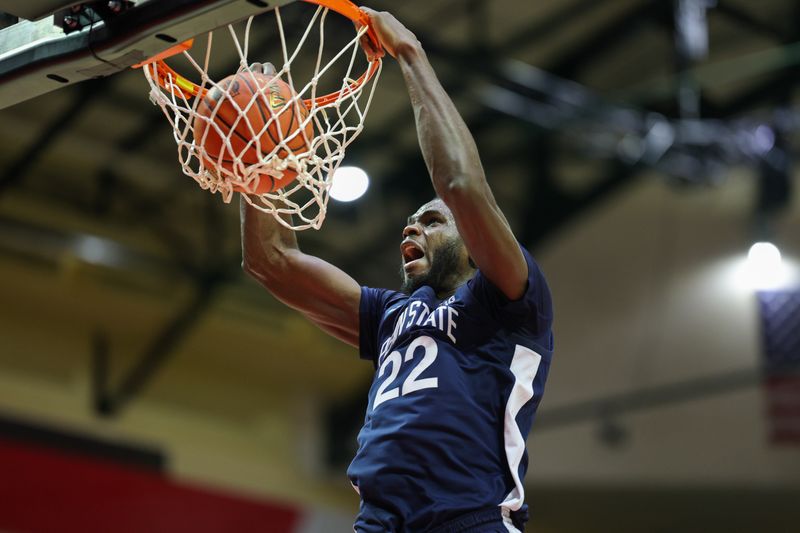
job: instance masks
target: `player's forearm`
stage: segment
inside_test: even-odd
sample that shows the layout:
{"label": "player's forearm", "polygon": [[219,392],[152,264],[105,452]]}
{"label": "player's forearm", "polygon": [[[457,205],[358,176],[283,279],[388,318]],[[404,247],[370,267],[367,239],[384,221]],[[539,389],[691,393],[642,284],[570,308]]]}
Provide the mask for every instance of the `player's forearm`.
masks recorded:
{"label": "player's forearm", "polygon": [[243,269],[264,283],[272,276],[277,276],[287,263],[287,254],[299,250],[295,234],[277,222],[273,216],[262,212],[251,205],[242,197],[240,203],[241,232],[243,260]]}
{"label": "player's forearm", "polygon": [[416,120],[419,143],[435,189],[439,197],[446,200],[454,190],[470,187],[482,188],[485,180],[477,148],[471,134],[452,101],[441,85],[419,43],[405,45],[398,53],[397,58],[407,85]]}

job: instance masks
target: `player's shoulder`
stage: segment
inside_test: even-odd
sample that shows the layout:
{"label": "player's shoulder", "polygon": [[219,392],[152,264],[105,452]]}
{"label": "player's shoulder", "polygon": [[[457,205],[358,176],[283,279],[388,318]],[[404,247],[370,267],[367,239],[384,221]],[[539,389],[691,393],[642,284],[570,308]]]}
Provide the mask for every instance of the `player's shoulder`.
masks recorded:
{"label": "player's shoulder", "polygon": [[521,297],[515,300],[511,300],[504,295],[500,289],[478,269],[473,276],[465,285],[471,297],[486,309],[490,316],[497,322],[506,325],[520,324],[531,321],[535,316],[539,330],[552,320],[552,304],[549,288],[542,271],[530,252],[520,245],[520,249],[528,267],[528,273],[526,290]]}
{"label": "player's shoulder", "polygon": [[378,288],[363,286],[361,289],[361,310],[368,309],[384,314],[388,313],[401,308],[408,301],[408,296],[400,291],[383,288]]}

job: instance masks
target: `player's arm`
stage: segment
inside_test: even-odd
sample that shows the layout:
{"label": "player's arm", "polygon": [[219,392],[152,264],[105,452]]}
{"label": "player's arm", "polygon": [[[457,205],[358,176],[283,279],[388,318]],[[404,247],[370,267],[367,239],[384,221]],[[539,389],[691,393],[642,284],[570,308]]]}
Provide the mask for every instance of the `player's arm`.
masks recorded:
{"label": "player's arm", "polygon": [[474,140],[466,125],[436,76],[421,45],[415,36],[390,14],[362,8],[369,14],[373,25],[386,51],[398,60],[406,83],[415,115],[420,146],[436,192],[451,210],[471,257],[486,277],[510,299],[519,299],[526,289],[528,273],[527,265],[516,240],[504,215],[497,205],[486,179]]}
{"label": "player's arm", "polygon": [[299,311],[311,321],[328,333],[345,342],[357,347],[359,343],[359,318],[360,286],[352,277],[333,265],[316,257],[304,253],[299,249],[294,232],[282,226],[272,216],[255,209],[242,197],[240,205],[243,263],[243,269],[282,302]]}

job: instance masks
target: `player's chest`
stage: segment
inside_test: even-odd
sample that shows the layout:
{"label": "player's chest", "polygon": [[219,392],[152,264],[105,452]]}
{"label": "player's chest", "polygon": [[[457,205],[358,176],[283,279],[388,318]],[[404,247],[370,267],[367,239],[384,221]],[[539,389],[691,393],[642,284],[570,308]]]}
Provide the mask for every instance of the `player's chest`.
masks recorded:
{"label": "player's chest", "polygon": [[425,405],[432,399],[457,398],[459,403],[469,396],[475,381],[486,381],[481,377],[491,371],[481,348],[483,337],[492,336],[468,303],[456,297],[442,302],[432,299],[413,299],[385,314],[380,329],[379,344],[380,348],[375,377],[370,394],[371,412],[380,407],[386,413],[404,412],[421,413],[420,401]]}
{"label": "player's chest", "polygon": [[494,330],[485,320],[480,310],[467,299],[463,298],[458,294],[441,302],[423,290],[419,297],[411,298],[402,304],[389,308],[382,318],[379,328],[379,362],[396,347],[408,343],[421,336],[430,337],[459,351],[469,351],[483,339],[492,334]]}

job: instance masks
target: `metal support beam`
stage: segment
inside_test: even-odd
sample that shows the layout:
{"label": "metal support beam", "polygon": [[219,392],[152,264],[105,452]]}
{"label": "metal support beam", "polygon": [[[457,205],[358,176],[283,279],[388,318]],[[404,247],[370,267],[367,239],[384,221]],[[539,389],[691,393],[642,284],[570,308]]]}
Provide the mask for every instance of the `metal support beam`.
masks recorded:
{"label": "metal support beam", "polygon": [[745,90],[728,102],[719,105],[721,116],[729,117],[734,116],[765,102],[775,103],[784,99],[787,93],[797,86],[800,72],[800,65],[796,65],[791,68],[784,69]]}
{"label": "metal support beam", "polygon": [[527,246],[534,247],[557,231],[571,222],[590,207],[606,199],[634,181],[639,174],[640,167],[625,165],[618,160],[608,160],[602,173],[603,178],[591,187],[579,194],[573,195],[564,194],[557,186],[554,171],[554,163],[552,159],[552,147],[548,137],[542,135],[533,142],[529,151],[529,168],[537,177],[535,191],[530,195],[530,206],[525,212],[527,216],[524,224],[518,233],[518,238]]}
{"label": "metal support beam", "polygon": [[740,6],[732,3],[728,0],[718,0],[714,12],[718,13],[746,28],[763,36],[774,39],[779,42],[783,43],[788,41],[789,37],[784,30],[774,25],[768,23],[755,17]]}
{"label": "metal support beam", "polygon": [[[536,20],[531,24],[523,28],[507,39],[495,49],[495,55],[499,57],[510,55],[514,55],[517,50],[522,47],[527,47],[550,38],[570,24],[578,21],[581,17],[591,15],[594,10],[605,9],[604,3],[593,0],[580,0],[572,3],[566,1],[552,16],[543,20]],[[626,20],[639,11],[639,7],[635,6],[621,17]]]}
{"label": "metal support beam", "polygon": [[575,79],[580,70],[591,63],[617,45],[633,36],[633,29],[639,26],[653,23],[657,18],[659,11],[658,2],[644,2],[632,6],[610,23],[597,29],[557,58],[547,70],[556,75],[571,79]]}
{"label": "metal support beam", "polygon": [[599,421],[618,415],[700,400],[718,395],[732,393],[755,386],[760,382],[763,376],[761,369],[755,368],[747,368],[710,377],[705,377],[582,401],[572,404],[548,409],[544,408],[537,416],[536,431],[540,432],[546,429],[554,429],[577,423]]}
{"label": "metal support beam", "polygon": [[107,82],[104,78],[85,83],[81,86],[70,105],[59,115],[47,124],[43,126],[41,135],[7,167],[0,178],[0,195],[9,188],[21,182],[30,168],[35,164],[39,156],[45,152],[50,145],[61,136],[86,107],[92,103],[96,94],[105,89]]}
{"label": "metal support beam", "polygon": [[93,408],[98,415],[109,417],[117,414],[146,387],[156,373],[166,362],[197,322],[211,306],[217,291],[224,279],[222,275],[214,274],[209,276],[200,283],[194,296],[174,318],[161,331],[145,350],[133,368],[121,380],[115,390],[108,384],[108,378],[111,356],[107,341],[101,336],[95,338],[92,362],[93,378]]}
{"label": "metal support beam", "polygon": [[[590,13],[603,4],[594,0],[580,0],[576,3],[566,5],[544,20],[537,20],[509,37],[502,43],[484,51],[486,57],[481,61],[476,62],[474,54],[469,50],[457,50],[443,45],[433,32],[417,31],[417,35],[428,53],[433,57],[439,57],[460,66],[457,77],[440,76],[440,80],[452,99],[456,99],[470,88],[470,83],[465,83],[464,76],[486,77],[489,72],[491,79],[495,74],[494,65],[500,63],[508,57],[512,57],[520,47],[528,47],[547,39],[570,23]],[[384,121],[387,125],[385,129],[371,131],[350,148],[352,154],[360,150],[367,152],[377,149],[384,149],[391,144],[397,133],[396,125],[404,123],[413,117],[410,107],[405,107],[394,116]]]}
{"label": "metal support beam", "polygon": [[677,79],[676,94],[676,101],[678,113],[681,118],[699,118],[701,114],[701,86],[692,74],[691,67],[695,62],[708,56],[708,35],[707,10],[709,6],[710,0],[676,0],[673,5],[673,17],[672,30],[674,41],[675,74]]}

